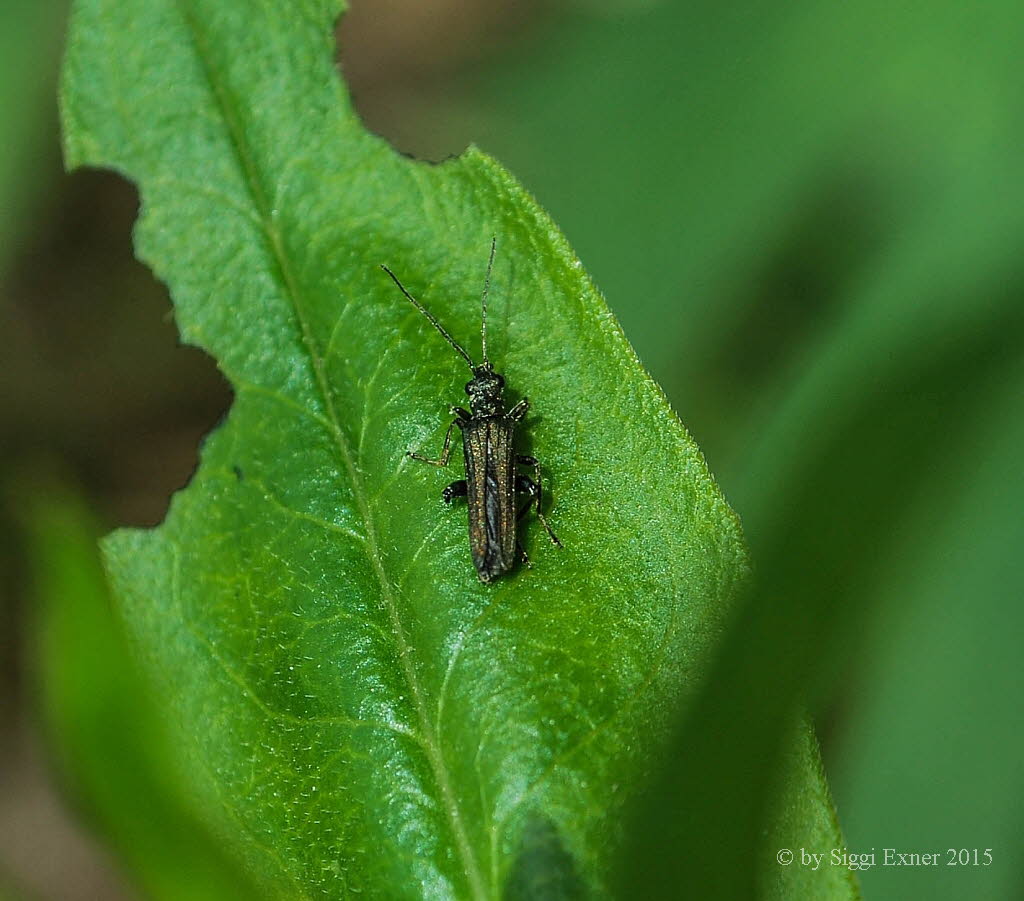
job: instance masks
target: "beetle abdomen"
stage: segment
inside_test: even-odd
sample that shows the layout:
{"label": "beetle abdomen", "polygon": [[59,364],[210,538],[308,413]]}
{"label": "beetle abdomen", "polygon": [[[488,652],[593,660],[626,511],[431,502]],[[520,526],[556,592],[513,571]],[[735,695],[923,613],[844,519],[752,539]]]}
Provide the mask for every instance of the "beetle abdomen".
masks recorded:
{"label": "beetle abdomen", "polygon": [[513,433],[514,423],[502,416],[493,416],[467,422],[462,425],[467,488],[469,535],[472,558],[480,579],[488,583],[514,567],[516,554],[516,525]]}

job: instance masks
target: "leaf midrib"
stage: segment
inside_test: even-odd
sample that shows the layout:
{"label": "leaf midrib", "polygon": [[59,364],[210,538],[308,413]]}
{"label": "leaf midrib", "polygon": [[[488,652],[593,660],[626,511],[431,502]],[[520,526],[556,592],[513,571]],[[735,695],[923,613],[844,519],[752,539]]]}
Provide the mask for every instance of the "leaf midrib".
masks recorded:
{"label": "leaf midrib", "polygon": [[178,6],[191,38],[204,78],[225,123],[231,146],[264,235],[280,273],[280,283],[291,305],[327,416],[327,423],[337,450],[351,482],[353,495],[366,528],[364,547],[379,582],[381,593],[386,606],[404,677],[414,702],[423,747],[440,792],[466,878],[475,899],[488,898],[480,870],[469,841],[441,747],[434,732],[414,666],[392,588],[379,554],[375,528],[367,493],[362,483],[352,450],[342,430],[335,410],[333,394],[323,372],[322,359],[302,307],[299,290],[279,234],[274,227],[269,205],[262,189],[256,165],[247,147],[244,129],[237,119],[217,77],[206,46],[201,25],[189,6],[188,0],[178,0]]}

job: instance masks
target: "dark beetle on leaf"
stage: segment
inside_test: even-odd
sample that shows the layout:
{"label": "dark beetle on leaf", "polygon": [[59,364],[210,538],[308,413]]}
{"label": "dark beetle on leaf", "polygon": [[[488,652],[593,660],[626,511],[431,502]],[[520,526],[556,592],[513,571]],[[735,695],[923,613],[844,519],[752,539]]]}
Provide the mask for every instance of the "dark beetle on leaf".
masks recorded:
{"label": "dark beetle on leaf", "polygon": [[[487,300],[497,241],[493,238],[482,297],[482,364],[477,364],[424,306],[409,293],[395,274],[385,265],[381,266],[407,298],[431,323],[468,364],[473,376],[464,388],[469,397],[470,411],[456,406],[449,409],[455,417],[446,433],[440,459],[433,460],[411,451],[407,455],[435,466],[447,466],[450,460],[452,431],[456,425],[462,431],[466,478],[452,482],[443,490],[442,497],[447,504],[457,497],[466,497],[468,505],[469,533],[471,554],[480,580],[488,584],[513,568],[518,556],[529,566],[528,558],[516,537],[516,524],[532,507],[553,543],[562,546],[541,512],[542,495],[541,466],[534,457],[516,454],[514,448],[515,428],[529,410],[529,403],[525,398],[505,412],[503,400],[504,377],[496,372],[488,358],[486,338]],[[529,496],[526,505],[516,512],[516,493]],[[516,464],[532,468],[533,478],[516,473]]]}

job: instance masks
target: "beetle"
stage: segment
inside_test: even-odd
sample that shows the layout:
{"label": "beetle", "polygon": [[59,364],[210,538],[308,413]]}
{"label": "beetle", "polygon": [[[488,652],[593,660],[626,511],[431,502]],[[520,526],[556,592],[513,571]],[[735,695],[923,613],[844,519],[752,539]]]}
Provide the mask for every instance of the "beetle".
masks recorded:
{"label": "beetle", "polygon": [[[503,399],[505,380],[494,368],[487,355],[487,304],[497,239],[492,239],[490,253],[481,301],[482,313],[481,335],[482,362],[478,365],[440,323],[406,288],[388,266],[381,264],[381,268],[395,283],[403,294],[429,321],[469,366],[473,376],[465,385],[470,411],[454,405],[448,411],[455,417],[447,429],[440,457],[435,460],[408,450],[407,456],[434,466],[445,467],[450,463],[452,432],[456,426],[461,430],[465,464],[465,478],[450,483],[442,492],[443,501],[449,504],[457,497],[467,499],[470,549],[479,580],[489,583],[512,570],[518,557],[529,567],[529,559],[516,537],[517,523],[532,507],[553,544],[563,547],[541,511],[543,495],[540,463],[535,457],[515,453],[515,430],[530,408],[525,397],[506,412]],[[526,506],[516,512],[516,494],[528,495]],[[517,473],[516,465],[530,467],[533,478]]]}

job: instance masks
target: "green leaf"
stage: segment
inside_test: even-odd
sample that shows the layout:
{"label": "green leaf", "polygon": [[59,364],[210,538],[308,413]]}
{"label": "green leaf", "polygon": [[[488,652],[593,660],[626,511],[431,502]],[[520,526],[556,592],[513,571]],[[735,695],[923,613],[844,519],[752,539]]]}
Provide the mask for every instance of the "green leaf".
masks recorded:
{"label": "green leaf", "polygon": [[[131,636],[173,722],[175,744],[206,824],[279,897],[484,897],[606,893],[612,857],[622,840],[619,811],[659,745],[665,720],[695,683],[746,565],[739,529],[695,446],[641,367],[598,293],[552,223],[506,172],[477,150],[439,167],[407,161],[361,128],[332,64],[334,2],[251,3],[240,0],[79,0],[74,9],[64,83],[63,112],[68,163],[114,166],[139,183],[143,210],[136,236],[138,253],[171,288],[182,337],[212,353],[237,392],[227,422],[207,440],[196,476],[155,531],[119,531],[105,543],[110,575]],[[535,564],[489,587],[479,584],[469,561],[464,511],[444,509],[438,493],[451,476],[406,459],[406,450],[436,451],[467,376],[462,363],[378,269],[386,261],[467,348],[475,349],[482,278],[490,235],[500,243],[491,294],[490,352],[516,397],[531,397],[524,447],[544,461],[554,499],[548,513],[566,548],[557,552],[533,526],[522,536]]]}

